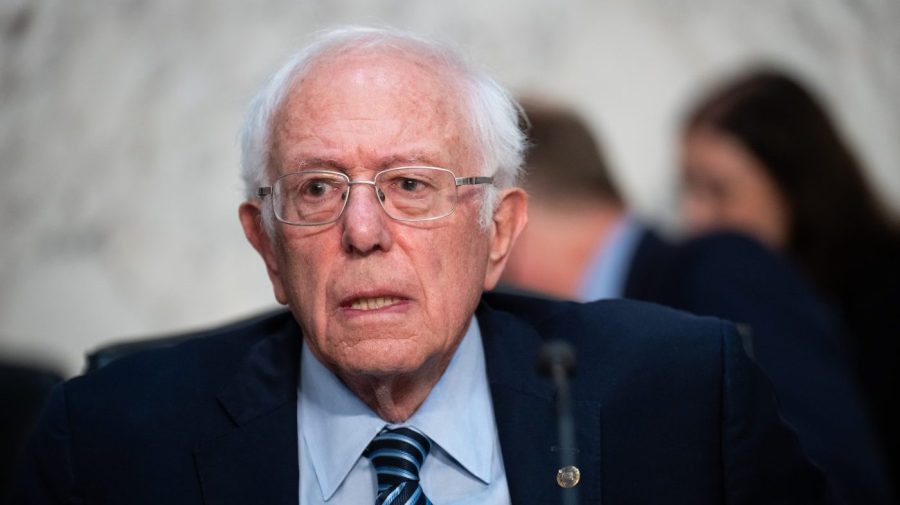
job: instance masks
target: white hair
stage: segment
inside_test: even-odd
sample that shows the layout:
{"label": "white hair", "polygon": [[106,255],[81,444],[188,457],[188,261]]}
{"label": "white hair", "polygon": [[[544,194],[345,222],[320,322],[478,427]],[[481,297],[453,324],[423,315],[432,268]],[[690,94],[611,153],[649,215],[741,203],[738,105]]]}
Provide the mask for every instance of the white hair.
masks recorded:
{"label": "white hair", "polygon": [[[519,179],[525,146],[525,137],[519,125],[521,109],[509,92],[487,75],[467,63],[460,53],[448,46],[399,30],[361,27],[347,27],[319,32],[311,43],[293,55],[268,81],[252,100],[240,133],[242,174],[247,199],[255,199],[257,187],[268,185],[270,175],[268,169],[271,158],[273,123],[278,111],[296,83],[303,79],[319,60],[357,49],[398,50],[425,57],[457,78],[465,118],[481,164],[480,174],[494,176],[494,185],[486,187],[484,202],[480,214],[480,223],[485,229],[489,226],[496,206],[500,189],[516,185]],[[268,229],[272,230],[272,215],[263,213]]]}

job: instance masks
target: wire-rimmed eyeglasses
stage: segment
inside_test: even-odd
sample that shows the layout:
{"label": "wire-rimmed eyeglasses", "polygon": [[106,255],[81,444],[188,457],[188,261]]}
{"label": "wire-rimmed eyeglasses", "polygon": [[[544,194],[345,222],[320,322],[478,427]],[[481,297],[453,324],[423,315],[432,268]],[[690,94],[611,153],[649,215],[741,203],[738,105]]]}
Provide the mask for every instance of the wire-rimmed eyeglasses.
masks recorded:
{"label": "wire-rimmed eyeglasses", "polygon": [[458,198],[457,186],[466,185],[493,184],[493,176],[456,177],[449,169],[425,166],[407,166],[387,169],[376,173],[372,181],[351,181],[346,174],[336,171],[315,169],[281,175],[272,185],[258,188],[257,197],[271,196],[275,218],[286,224],[300,226],[312,226],[329,224],[337,221],[342,214],[349,199],[351,186],[359,184],[372,186],[379,202],[386,214],[393,219],[400,221],[425,221],[443,218],[454,212]]}

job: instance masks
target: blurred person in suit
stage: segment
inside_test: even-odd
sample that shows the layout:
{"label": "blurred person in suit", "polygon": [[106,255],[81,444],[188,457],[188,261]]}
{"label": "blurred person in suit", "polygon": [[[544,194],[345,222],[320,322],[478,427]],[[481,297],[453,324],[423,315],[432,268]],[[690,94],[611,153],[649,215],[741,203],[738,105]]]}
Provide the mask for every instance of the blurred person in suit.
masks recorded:
{"label": "blurred person in suit", "polygon": [[851,503],[888,503],[888,487],[876,438],[840,344],[839,325],[798,272],[783,259],[749,237],[733,233],[716,233],[677,244],[668,241],[630,214],[613,181],[598,144],[585,122],[573,110],[534,98],[523,103],[530,125],[523,186],[529,193],[529,223],[514,247],[502,279],[506,287],[546,293],[565,299],[586,300],[608,297],[625,297],[660,303],[699,314],[721,317],[740,323],[756,361],[772,380],[786,419],[797,429],[806,452],[827,472],[838,492]]}
{"label": "blurred person in suit", "polygon": [[859,160],[822,102],[804,83],[782,71],[757,68],[721,84],[696,102],[683,124],[681,166],[683,182],[683,215],[694,234],[723,229],[738,230],[752,235],[772,249],[785,255],[813,284],[825,301],[836,307],[845,326],[846,343],[886,446],[894,483],[900,482],[900,418],[896,404],[900,396],[900,228],[874,196]]}

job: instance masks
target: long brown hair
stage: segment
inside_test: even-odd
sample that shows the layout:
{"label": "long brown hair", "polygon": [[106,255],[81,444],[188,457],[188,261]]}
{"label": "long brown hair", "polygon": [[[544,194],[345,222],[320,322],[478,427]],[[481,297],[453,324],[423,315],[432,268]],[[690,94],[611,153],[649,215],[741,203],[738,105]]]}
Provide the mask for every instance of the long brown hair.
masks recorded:
{"label": "long brown hair", "polygon": [[715,90],[690,113],[685,123],[686,128],[711,127],[738,140],[758,159],[784,195],[789,212],[789,226],[787,252],[824,292],[841,301],[852,294],[854,272],[860,262],[868,262],[873,254],[882,258],[890,251],[900,251],[900,237],[896,225],[878,203],[865,178],[859,162],[818,99],[800,82],[778,71],[768,69],[751,72]]}

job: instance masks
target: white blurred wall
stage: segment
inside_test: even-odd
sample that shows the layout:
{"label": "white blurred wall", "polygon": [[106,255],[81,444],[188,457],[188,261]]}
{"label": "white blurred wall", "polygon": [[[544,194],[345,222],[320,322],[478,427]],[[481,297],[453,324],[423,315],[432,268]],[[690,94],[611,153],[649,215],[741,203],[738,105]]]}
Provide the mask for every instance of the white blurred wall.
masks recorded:
{"label": "white blurred wall", "polygon": [[236,211],[240,198],[236,134],[245,106],[258,84],[313,31],[336,24],[383,24],[407,28],[459,44],[513,90],[558,98],[581,108],[600,136],[627,196],[645,216],[672,225],[676,126],[683,108],[709,80],[749,62],[770,61],[788,65],[817,86],[865,162],[885,201],[900,210],[900,4],[894,0],[847,1],[569,0],[460,0],[454,1],[342,0],[323,1],[161,0],[0,0],[0,353],[43,358],[74,374],[80,369],[84,352],[106,342],[194,328],[241,317],[274,304],[262,263],[242,237]]}

